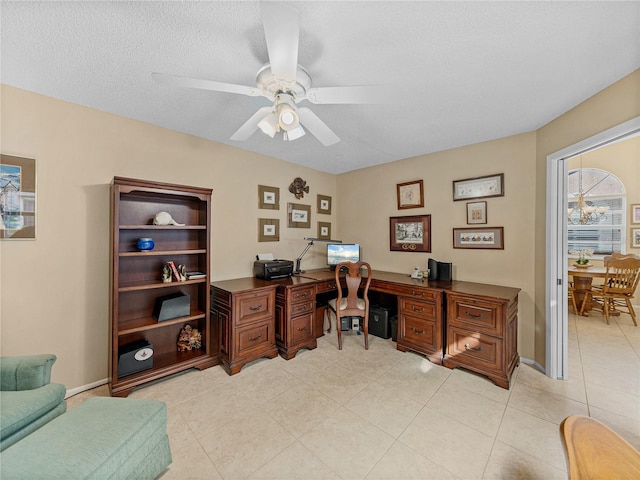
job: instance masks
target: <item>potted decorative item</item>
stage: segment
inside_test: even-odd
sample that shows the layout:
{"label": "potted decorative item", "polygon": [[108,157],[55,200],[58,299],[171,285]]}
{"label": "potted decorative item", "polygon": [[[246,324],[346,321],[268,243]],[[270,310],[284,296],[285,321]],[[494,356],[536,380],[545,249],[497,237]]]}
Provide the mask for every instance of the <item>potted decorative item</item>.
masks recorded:
{"label": "potted decorative item", "polygon": [[571,251],[570,253],[579,256],[575,263],[576,267],[586,268],[590,266],[588,257],[592,256],[594,252],[592,248],[583,248],[578,251]]}

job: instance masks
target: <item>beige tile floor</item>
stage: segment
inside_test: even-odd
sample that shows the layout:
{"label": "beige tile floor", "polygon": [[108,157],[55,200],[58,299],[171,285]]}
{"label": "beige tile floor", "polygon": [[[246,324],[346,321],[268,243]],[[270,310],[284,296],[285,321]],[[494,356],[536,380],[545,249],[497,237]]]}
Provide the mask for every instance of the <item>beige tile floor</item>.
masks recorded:
{"label": "beige tile floor", "polygon": [[[253,362],[231,378],[218,366],[202,371],[191,371],[136,390],[129,397],[159,399],[169,406],[169,434],[174,462],[161,479],[222,479],[226,480],[293,479],[564,479],[569,478],[558,425],[569,414],[588,414],[611,426],[640,450],[640,328],[633,326],[628,315],[623,315],[607,327],[597,312],[587,318],[570,315],[570,380],[556,382],[524,363],[516,370],[510,390],[499,388],[486,379],[459,369],[452,370],[434,365],[418,355],[399,352],[392,341],[371,336],[369,352],[363,349],[363,336],[345,335],[343,351],[338,351],[335,333],[319,338],[317,350],[303,350],[289,362],[279,358]],[[94,395],[109,395],[105,386],[69,398],[69,408]]]}

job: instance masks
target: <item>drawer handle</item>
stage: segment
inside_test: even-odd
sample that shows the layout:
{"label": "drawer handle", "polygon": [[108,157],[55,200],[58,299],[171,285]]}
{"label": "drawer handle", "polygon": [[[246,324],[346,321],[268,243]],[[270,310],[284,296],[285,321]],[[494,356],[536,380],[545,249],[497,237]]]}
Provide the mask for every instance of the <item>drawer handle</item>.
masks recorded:
{"label": "drawer handle", "polygon": [[328,288],[331,289],[336,289],[337,287],[335,283],[328,285]]}
{"label": "drawer handle", "polygon": [[308,296],[309,296],[309,292],[307,292],[303,294],[294,294],[295,298],[304,298]]}
{"label": "drawer handle", "polygon": [[259,305],[255,307],[249,307],[249,310],[254,311],[258,311],[262,309],[262,304]]}
{"label": "drawer handle", "polygon": [[262,334],[258,334],[258,336],[253,338],[249,337],[248,341],[249,340],[251,342],[258,340],[262,337]]}
{"label": "drawer handle", "polygon": [[482,351],[482,346],[475,348],[470,347],[470,344],[467,343],[463,345],[467,351],[471,351],[478,352]]}
{"label": "drawer handle", "polygon": [[427,332],[424,330],[418,330],[414,327],[412,327],[411,330],[416,334],[421,335],[423,335]]}
{"label": "drawer handle", "polygon": [[301,327],[297,328],[297,331],[303,331],[308,329],[308,326],[303,326],[305,327]]}
{"label": "drawer handle", "polygon": [[411,296],[416,296],[423,297],[425,296],[425,292],[421,292],[417,293],[416,291],[412,290],[411,294],[413,295]]}
{"label": "drawer handle", "polygon": [[468,311],[466,311],[465,314],[470,317],[475,318],[482,318],[483,316],[483,314],[473,314]]}
{"label": "drawer handle", "polygon": [[418,308],[417,308],[414,306],[412,306],[412,311],[415,312],[421,313],[424,312],[424,307]]}

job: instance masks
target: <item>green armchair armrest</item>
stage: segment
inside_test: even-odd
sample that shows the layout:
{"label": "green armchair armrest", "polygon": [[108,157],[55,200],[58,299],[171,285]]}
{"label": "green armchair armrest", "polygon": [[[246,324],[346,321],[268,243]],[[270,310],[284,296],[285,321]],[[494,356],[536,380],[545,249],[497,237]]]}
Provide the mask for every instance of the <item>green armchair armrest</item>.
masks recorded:
{"label": "green armchair armrest", "polygon": [[39,355],[31,355],[7,357],[0,357],[0,391],[15,391],[30,390],[44,386],[50,383],[52,367],[57,358],[54,354],[41,354]]}

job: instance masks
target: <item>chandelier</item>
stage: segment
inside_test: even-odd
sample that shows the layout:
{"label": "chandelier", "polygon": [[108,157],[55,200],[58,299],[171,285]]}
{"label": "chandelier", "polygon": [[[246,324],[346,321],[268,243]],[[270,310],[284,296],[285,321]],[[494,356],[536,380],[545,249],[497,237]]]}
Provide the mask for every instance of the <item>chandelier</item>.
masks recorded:
{"label": "chandelier", "polygon": [[583,191],[582,180],[582,156],[580,159],[579,182],[578,202],[576,207],[568,208],[568,223],[571,225],[587,225],[599,223],[603,221],[608,210],[609,206],[595,206],[592,202],[585,200],[585,192]]}

